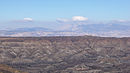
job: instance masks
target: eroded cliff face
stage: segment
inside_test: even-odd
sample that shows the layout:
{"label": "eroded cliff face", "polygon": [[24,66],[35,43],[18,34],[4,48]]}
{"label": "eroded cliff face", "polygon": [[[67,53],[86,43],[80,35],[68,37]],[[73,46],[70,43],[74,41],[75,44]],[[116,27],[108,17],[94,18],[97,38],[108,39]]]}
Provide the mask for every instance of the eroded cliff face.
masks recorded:
{"label": "eroded cliff face", "polygon": [[32,37],[28,38],[0,38],[0,62],[1,64],[5,64],[22,71],[30,73],[106,73],[104,72],[113,73],[129,73],[130,71],[130,38],[108,38],[100,37],[82,36],[79,36],[75,37],[44,37],[36,38]]}

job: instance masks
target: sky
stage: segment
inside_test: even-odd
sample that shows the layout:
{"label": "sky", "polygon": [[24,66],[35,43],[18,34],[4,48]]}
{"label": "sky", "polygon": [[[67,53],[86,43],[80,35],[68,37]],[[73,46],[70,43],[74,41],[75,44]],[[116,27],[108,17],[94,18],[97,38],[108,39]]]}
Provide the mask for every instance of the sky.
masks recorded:
{"label": "sky", "polygon": [[[6,28],[13,27],[18,27],[28,26],[23,24],[23,21],[28,21],[32,23],[27,23],[29,24],[33,24],[30,26],[47,26],[49,25],[42,25],[43,21],[45,23],[51,23],[56,21],[59,20],[65,21],[72,20],[76,21],[76,20],[80,21],[79,20],[83,21],[84,20],[96,21],[100,22],[116,20],[122,20],[122,21],[126,20],[130,20],[130,0],[0,0],[0,27]],[[33,23],[31,21],[36,21],[37,25],[36,24],[36,23]],[[55,26],[51,24],[50,27],[51,27]]]}

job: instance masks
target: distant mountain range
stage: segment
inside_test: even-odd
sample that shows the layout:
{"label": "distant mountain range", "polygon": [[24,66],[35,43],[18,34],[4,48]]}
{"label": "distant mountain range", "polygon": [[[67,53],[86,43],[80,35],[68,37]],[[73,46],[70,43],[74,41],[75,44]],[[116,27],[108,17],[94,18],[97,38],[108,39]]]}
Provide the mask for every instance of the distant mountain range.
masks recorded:
{"label": "distant mountain range", "polygon": [[110,25],[102,24],[101,24],[90,24],[86,25],[81,25],[73,26],[67,29],[61,30],[52,29],[40,27],[24,28],[19,28],[11,30],[1,30],[0,32],[0,36],[4,36],[17,37],[26,37],[33,36],[37,37],[44,36],[74,36],[89,35],[103,36],[108,37],[129,37],[130,35],[130,26],[128,25],[111,24]]}

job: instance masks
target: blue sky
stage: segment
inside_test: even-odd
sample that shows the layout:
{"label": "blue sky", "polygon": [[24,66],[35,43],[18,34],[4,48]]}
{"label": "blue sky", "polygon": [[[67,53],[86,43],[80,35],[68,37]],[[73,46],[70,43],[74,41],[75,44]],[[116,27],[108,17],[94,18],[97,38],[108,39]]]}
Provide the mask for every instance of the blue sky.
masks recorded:
{"label": "blue sky", "polygon": [[58,18],[71,18],[73,16],[83,16],[87,17],[91,19],[98,20],[105,20],[122,19],[130,19],[130,0],[0,0],[0,20],[12,20],[21,19],[26,17],[30,17],[37,20],[43,20],[47,21],[54,20]]}
{"label": "blue sky", "polygon": [[[0,25],[1,27],[3,22],[4,23],[8,22],[7,26],[11,20],[12,21],[23,20],[25,18],[30,18],[36,21],[45,21],[50,22],[55,21],[58,19],[56,18],[61,18],[70,19],[75,16],[82,16],[88,18],[89,20],[98,21],[103,21],[120,20],[130,20],[130,0],[0,0]],[[8,28],[10,26],[9,24]],[[21,28],[23,26],[22,24]]]}

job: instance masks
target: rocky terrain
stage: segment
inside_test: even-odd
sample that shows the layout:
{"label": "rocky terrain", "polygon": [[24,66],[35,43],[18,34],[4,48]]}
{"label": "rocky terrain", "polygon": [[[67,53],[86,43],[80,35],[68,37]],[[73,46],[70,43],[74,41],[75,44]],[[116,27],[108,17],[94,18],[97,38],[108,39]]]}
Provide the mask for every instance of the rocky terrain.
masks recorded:
{"label": "rocky terrain", "polygon": [[[130,38],[118,38],[110,37],[112,38],[106,37],[102,37],[84,36],[71,36],[67,37],[23,37],[19,38],[3,37],[0,38],[0,63],[11,67],[18,70],[29,73],[129,73],[130,71]],[[1,71],[1,65],[0,68],[0,73],[8,73],[6,72],[2,72],[4,69],[8,70],[8,68],[3,69],[3,67]],[[7,72],[10,73],[16,73],[14,72]]]}
{"label": "rocky terrain", "polygon": [[22,72],[12,68],[13,67],[8,67],[10,66],[0,64],[0,73],[25,73],[27,72]]}

